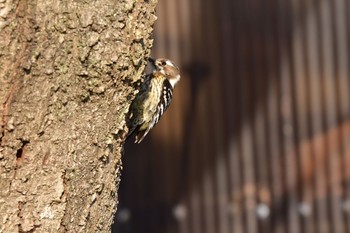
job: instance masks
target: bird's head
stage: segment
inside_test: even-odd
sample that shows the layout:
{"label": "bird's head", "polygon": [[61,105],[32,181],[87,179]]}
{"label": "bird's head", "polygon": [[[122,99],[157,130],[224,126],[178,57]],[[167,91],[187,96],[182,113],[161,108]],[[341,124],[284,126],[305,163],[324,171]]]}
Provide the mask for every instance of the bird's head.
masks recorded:
{"label": "bird's head", "polygon": [[178,67],[171,61],[167,59],[161,58],[155,60],[151,58],[149,58],[149,60],[155,68],[155,71],[157,71],[164,75],[168,80],[172,86],[173,87],[179,82],[180,78],[180,71]]}

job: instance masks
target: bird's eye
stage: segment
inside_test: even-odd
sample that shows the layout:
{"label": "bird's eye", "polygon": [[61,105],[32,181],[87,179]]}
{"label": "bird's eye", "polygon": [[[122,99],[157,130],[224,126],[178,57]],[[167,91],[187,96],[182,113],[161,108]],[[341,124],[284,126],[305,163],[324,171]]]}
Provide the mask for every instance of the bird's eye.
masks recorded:
{"label": "bird's eye", "polygon": [[164,67],[166,64],[166,62],[164,61],[161,63]]}

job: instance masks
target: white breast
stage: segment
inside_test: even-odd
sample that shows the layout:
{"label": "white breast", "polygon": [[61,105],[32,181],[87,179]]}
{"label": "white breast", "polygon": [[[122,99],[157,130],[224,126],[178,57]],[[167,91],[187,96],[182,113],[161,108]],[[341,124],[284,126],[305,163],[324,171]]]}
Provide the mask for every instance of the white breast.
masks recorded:
{"label": "white breast", "polygon": [[177,75],[175,78],[171,79],[169,79],[169,81],[172,87],[174,88],[176,84],[180,81],[180,75]]}

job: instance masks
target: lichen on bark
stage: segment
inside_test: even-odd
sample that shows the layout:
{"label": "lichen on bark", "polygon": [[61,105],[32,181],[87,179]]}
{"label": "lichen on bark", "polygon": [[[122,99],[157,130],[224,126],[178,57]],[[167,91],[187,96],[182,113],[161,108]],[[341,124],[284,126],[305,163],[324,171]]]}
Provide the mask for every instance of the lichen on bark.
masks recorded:
{"label": "lichen on bark", "polygon": [[132,83],[140,78],[152,45],[151,33],[155,17],[154,13],[156,1],[103,0],[99,1],[83,0],[76,1],[64,0],[59,1],[49,0],[0,0],[0,173],[0,232],[93,232],[109,232],[116,209],[118,183],[120,178],[121,158],[123,140],[115,136],[125,129],[124,117],[127,112],[134,90]]}

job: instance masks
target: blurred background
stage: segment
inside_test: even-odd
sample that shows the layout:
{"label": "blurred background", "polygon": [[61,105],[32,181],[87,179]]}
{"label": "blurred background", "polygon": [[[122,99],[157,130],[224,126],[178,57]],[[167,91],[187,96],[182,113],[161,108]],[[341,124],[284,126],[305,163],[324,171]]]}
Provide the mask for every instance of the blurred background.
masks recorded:
{"label": "blurred background", "polygon": [[179,65],[182,72],[182,80],[176,88],[172,104],[159,123],[140,145],[134,145],[131,140],[127,142],[123,159],[122,181],[119,192],[120,200],[113,232],[118,233],[312,233],[350,233],[350,63],[350,0],[159,0],[157,12],[158,19],[155,26],[153,56],[169,58]]}

